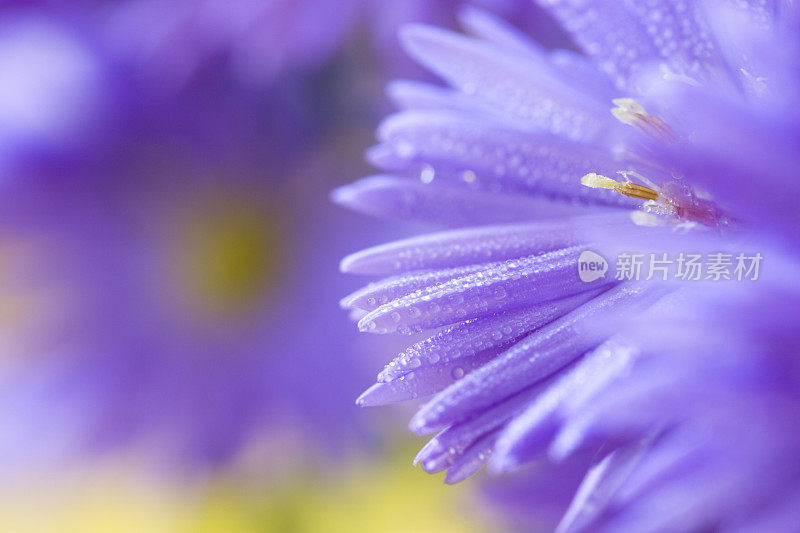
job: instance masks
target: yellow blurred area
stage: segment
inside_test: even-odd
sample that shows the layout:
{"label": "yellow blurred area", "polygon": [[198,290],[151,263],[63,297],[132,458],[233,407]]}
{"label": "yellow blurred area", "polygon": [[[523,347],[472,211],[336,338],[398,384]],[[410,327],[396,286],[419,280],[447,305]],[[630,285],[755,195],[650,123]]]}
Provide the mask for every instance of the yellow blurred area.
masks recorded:
{"label": "yellow blurred area", "polygon": [[[4,287],[12,287],[20,283],[18,279],[21,271],[30,266],[35,258],[31,250],[26,249],[20,243],[0,235],[0,278]],[[21,325],[29,315],[39,308],[39,297],[29,291],[17,290],[19,291],[8,291],[0,301],[0,326],[4,327]]]}
{"label": "yellow blurred area", "polygon": [[188,204],[189,209],[176,215],[174,239],[169,249],[176,255],[170,272],[172,284],[183,291],[182,297],[189,305],[187,311],[206,313],[210,319],[222,319],[252,311],[277,281],[285,258],[284,229],[281,210],[277,206],[271,205],[255,192],[252,197],[218,193]]}
{"label": "yellow blurred area", "polygon": [[46,334],[48,325],[56,324],[66,311],[68,302],[75,301],[76,297],[57,282],[32,273],[39,272],[39,265],[50,265],[48,257],[38,244],[28,239],[1,234],[0,239],[0,285],[3,291],[3,296],[0,300],[0,333],[5,347],[4,356],[12,356],[16,359],[24,359],[46,353],[51,340]]}
{"label": "yellow blurred area", "polygon": [[0,488],[0,531],[35,533],[131,533],[184,531],[182,524],[193,513],[191,498],[172,487],[144,480],[128,467],[115,465],[90,468],[79,472],[58,472],[49,477],[42,476]]}
{"label": "yellow blurred area", "polygon": [[488,519],[474,510],[468,486],[443,487],[441,481],[411,466],[406,449],[389,460],[376,457],[369,462],[342,466],[334,471],[318,471],[308,467],[283,473],[278,483],[265,479],[261,482],[245,481],[229,475],[202,483],[189,484],[146,476],[136,469],[136,464],[117,462],[55,474],[0,489],[0,531],[32,533],[249,533],[273,532],[280,533],[396,532],[477,533],[490,530]]}

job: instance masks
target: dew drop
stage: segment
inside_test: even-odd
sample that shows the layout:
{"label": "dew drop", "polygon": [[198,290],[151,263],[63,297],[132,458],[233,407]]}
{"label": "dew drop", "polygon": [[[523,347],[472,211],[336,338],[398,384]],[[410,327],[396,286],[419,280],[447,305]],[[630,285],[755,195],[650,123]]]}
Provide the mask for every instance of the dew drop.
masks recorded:
{"label": "dew drop", "polygon": [[395,143],[395,150],[398,156],[402,158],[407,159],[414,157],[416,151],[413,145],[406,141],[399,141]]}
{"label": "dew drop", "polygon": [[501,300],[507,297],[507,293],[505,288],[503,287],[496,287],[493,291],[493,295],[497,300]]}
{"label": "dew drop", "polygon": [[434,181],[435,176],[435,172],[434,168],[430,165],[425,165],[420,172],[420,179],[424,184],[428,184]]}

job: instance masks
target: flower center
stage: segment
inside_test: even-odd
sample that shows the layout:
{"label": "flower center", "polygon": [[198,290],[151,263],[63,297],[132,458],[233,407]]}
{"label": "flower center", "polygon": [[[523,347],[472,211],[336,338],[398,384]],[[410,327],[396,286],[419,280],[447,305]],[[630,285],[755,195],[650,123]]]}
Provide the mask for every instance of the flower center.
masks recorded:
{"label": "flower center", "polygon": [[673,142],[676,138],[675,134],[667,124],[657,116],[651,115],[639,104],[634,100],[630,98],[619,98],[612,101],[617,107],[611,109],[611,112],[615,118],[624,124],[631,126],[644,133],[664,142]]}
{"label": "flower center", "polygon": [[[593,188],[609,189],[630,197],[645,200],[640,208],[642,212],[654,215],[670,216],[682,222],[697,223],[712,227],[720,227],[728,224],[729,220],[719,209],[713,201],[698,197],[691,187],[680,181],[665,182],[658,186],[650,183],[650,187],[630,181],[629,176],[633,176],[645,181],[649,181],[635,171],[620,171],[619,173],[625,178],[625,182],[619,182],[607,177],[593,173],[584,175],[580,180],[583,185]],[[634,219],[637,223],[648,224],[657,223],[655,219],[638,217]]]}
{"label": "flower center", "polygon": [[[626,196],[647,200],[655,200],[659,199],[660,195],[657,191],[645,186],[634,183],[626,179],[626,182],[618,182],[605,176],[600,175],[593,173],[584,175],[581,179],[582,185],[594,188],[600,188],[613,190]],[[627,179],[628,173],[623,173]]]}
{"label": "flower center", "polygon": [[[711,200],[699,197],[693,189],[682,179],[677,179],[657,185],[642,175],[632,170],[618,172],[625,180],[619,181],[594,173],[585,174],[581,179],[581,184],[588,187],[613,190],[620,194],[645,201],[639,209],[646,214],[670,216],[682,222],[697,223],[707,226],[718,227],[729,224],[729,220]],[[631,98],[620,98],[612,101],[617,106],[610,111],[620,121],[661,142],[672,143],[678,139],[671,128],[660,118],[649,114],[643,107]],[[637,223],[647,224],[658,223],[658,219],[646,216],[634,218]],[[632,182],[631,176],[646,184]]]}
{"label": "flower center", "polygon": [[192,311],[214,318],[229,317],[250,312],[261,302],[279,274],[282,244],[279,216],[253,200],[245,198],[228,198],[221,201],[217,199],[194,206],[180,223],[177,235],[173,279],[177,279],[180,291]]}

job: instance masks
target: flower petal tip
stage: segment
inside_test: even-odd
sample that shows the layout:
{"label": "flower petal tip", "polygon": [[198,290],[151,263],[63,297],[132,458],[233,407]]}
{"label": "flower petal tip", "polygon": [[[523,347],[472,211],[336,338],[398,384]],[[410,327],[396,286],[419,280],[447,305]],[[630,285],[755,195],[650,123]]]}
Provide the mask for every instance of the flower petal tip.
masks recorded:
{"label": "flower petal tip", "polygon": [[339,305],[341,309],[347,310],[353,307],[352,303],[353,303],[354,299],[352,294],[351,294],[344,297],[339,300]]}
{"label": "flower petal tip", "polygon": [[449,469],[445,474],[444,483],[448,485],[454,485],[459,483],[465,480],[473,474],[477,470],[469,469],[462,470],[460,469]]}
{"label": "flower petal tip", "polygon": [[334,203],[341,206],[349,207],[355,194],[355,184],[347,184],[336,188],[329,193],[329,199]]}
{"label": "flower petal tip", "polygon": [[381,200],[385,202],[385,198],[382,194],[384,181],[381,176],[376,177],[367,178],[338,187],[332,191],[329,195],[330,200],[337,205],[356,212],[373,216],[380,216],[381,212]]}
{"label": "flower petal tip", "polygon": [[398,332],[398,324],[389,316],[379,308],[378,310],[369,313],[362,318],[358,323],[358,327],[361,332],[367,333],[386,334]]}
{"label": "flower petal tip", "polygon": [[362,407],[366,407],[381,406],[412,399],[414,394],[401,384],[394,382],[376,383],[369,388],[357,398],[356,404]]}
{"label": "flower petal tip", "polygon": [[401,27],[398,33],[398,37],[405,50],[411,55],[415,57],[418,50],[424,50],[431,36],[442,31],[437,28],[418,23],[410,23]]}
{"label": "flower petal tip", "polygon": [[370,268],[371,264],[367,251],[360,251],[348,255],[341,260],[339,266],[341,273],[360,274],[372,274]]}
{"label": "flower petal tip", "polygon": [[421,461],[420,464],[422,468],[426,473],[431,474],[435,474],[444,470],[448,467],[448,462],[439,458],[429,458]]}
{"label": "flower petal tip", "polygon": [[383,404],[376,402],[376,398],[380,395],[380,390],[379,383],[376,383],[363,392],[356,400],[355,403],[360,407],[369,407]]}
{"label": "flower petal tip", "polygon": [[358,328],[360,332],[367,333],[373,333],[377,332],[377,327],[374,321],[372,321],[370,316],[368,315],[361,319],[358,323]]}
{"label": "flower petal tip", "polygon": [[432,432],[437,429],[429,426],[427,421],[424,417],[420,417],[416,415],[411,419],[408,427],[410,431],[416,434],[421,435],[427,434]]}
{"label": "flower petal tip", "polygon": [[422,462],[428,461],[440,455],[444,451],[437,438],[434,437],[430,440],[422,447],[411,463],[416,466]]}
{"label": "flower petal tip", "polygon": [[493,475],[498,475],[511,472],[518,468],[520,465],[516,458],[507,454],[500,453],[493,456],[488,463],[487,468],[488,472]]}

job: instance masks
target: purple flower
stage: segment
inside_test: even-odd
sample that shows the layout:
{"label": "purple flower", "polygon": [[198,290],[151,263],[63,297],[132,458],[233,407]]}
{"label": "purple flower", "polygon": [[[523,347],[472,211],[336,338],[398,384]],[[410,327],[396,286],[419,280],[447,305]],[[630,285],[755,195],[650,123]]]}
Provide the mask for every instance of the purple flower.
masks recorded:
{"label": "purple flower", "polygon": [[[794,173],[798,167],[800,63],[797,7],[783,2],[637,2],[551,0],[542,2],[564,25],[585,54],[545,49],[498,19],[467,9],[461,21],[473,38],[425,26],[407,26],[401,37],[410,54],[446,81],[449,87],[397,81],[389,91],[401,111],[383,121],[368,159],[386,172],[336,190],[335,201],[371,215],[436,224],[450,229],[374,247],[343,259],[345,272],[389,276],[345,298],[342,304],[360,310],[359,330],[377,333],[429,333],[391,361],[357,403],[374,406],[431,395],[409,424],[416,433],[438,432],[415,459],[429,472],[447,471],[446,482],[461,482],[488,461],[493,472],[505,472],[531,462],[546,481],[522,484],[501,499],[549,508],[542,516],[563,514],[558,530],[664,531],[741,530],[794,531],[800,482],[798,430],[790,414],[800,407],[800,374],[793,355],[800,297],[796,202],[800,196]],[[625,275],[633,255],[675,259],[681,269],[692,254],[717,262],[694,283],[691,276]],[[610,263],[606,276],[580,277],[581,255],[588,253]],[[543,494],[554,481],[572,487],[572,502]],[[737,256],[763,258],[760,272],[738,270]],[[578,487],[575,470],[586,473]]]}
{"label": "purple flower", "polygon": [[[1,448],[6,474],[37,463],[151,444],[156,458],[184,468],[214,467],[232,460],[255,439],[277,438],[288,433],[302,438],[311,453],[339,452],[363,431],[351,398],[364,374],[356,335],[341,336],[347,320],[334,307],[316,304],[351,288],[327,276],[346,247],[345,241],[330,238],[329,232],[359,234],[352,219],[340,216],[323,201],[335,162],[317,162],[286,180],[269,180],[251,168],[207,154],[189,162],[170,152],[156,165],[146,160],[117,161],[112,183],[84,176],[78,181],[29,178],[4,187],[6,208],[2,218],[4,250],[20,266],[2,275],[14,322],[3,319],[4,344],[12,355],[2,369]],[[302,204],[313,216],[292,209]],[[314,323],[314,336],[303,333]]]}
{"label": "purple flower", "polygon": [[[128,0],[106,4],[94,2],[10,2],[0,8],[0,68],[15,73],[0,80],[0,165],[5,181],[37,170],[43,162],[61,164],[74,158],[94,158],[136,138],[136,133],[161,130],[165,136],[175,135],[206,143],[222,128],[228,129],[224,142],[229,147],[250,143],[240,137],[250,121],[267,119],[270,123],[267,143],[282,160],[291,160],[293,146],[319,140],[342,111],[342,93],[361,103],[365,95],[348,76],[371,76],[377,59],[387,73],[408,67],[408,61],[397,53],[396,32],[401,23],[417,21],[451,24],[454,2],[388,2],[373,0],[184,1]],[[483,0],[485,4],[503,14],[514,15],[527,0]],[[355,58],[369,66],[353,70]],[[362,58],[365,36],[371,53]],[[531,28],[540,18],[529,15]],[[196,113],[198,107],[208,108],[208,112]],[[331,117],[320,112],[332,108]],[[366,27],[376,32],[366,36]]]}

